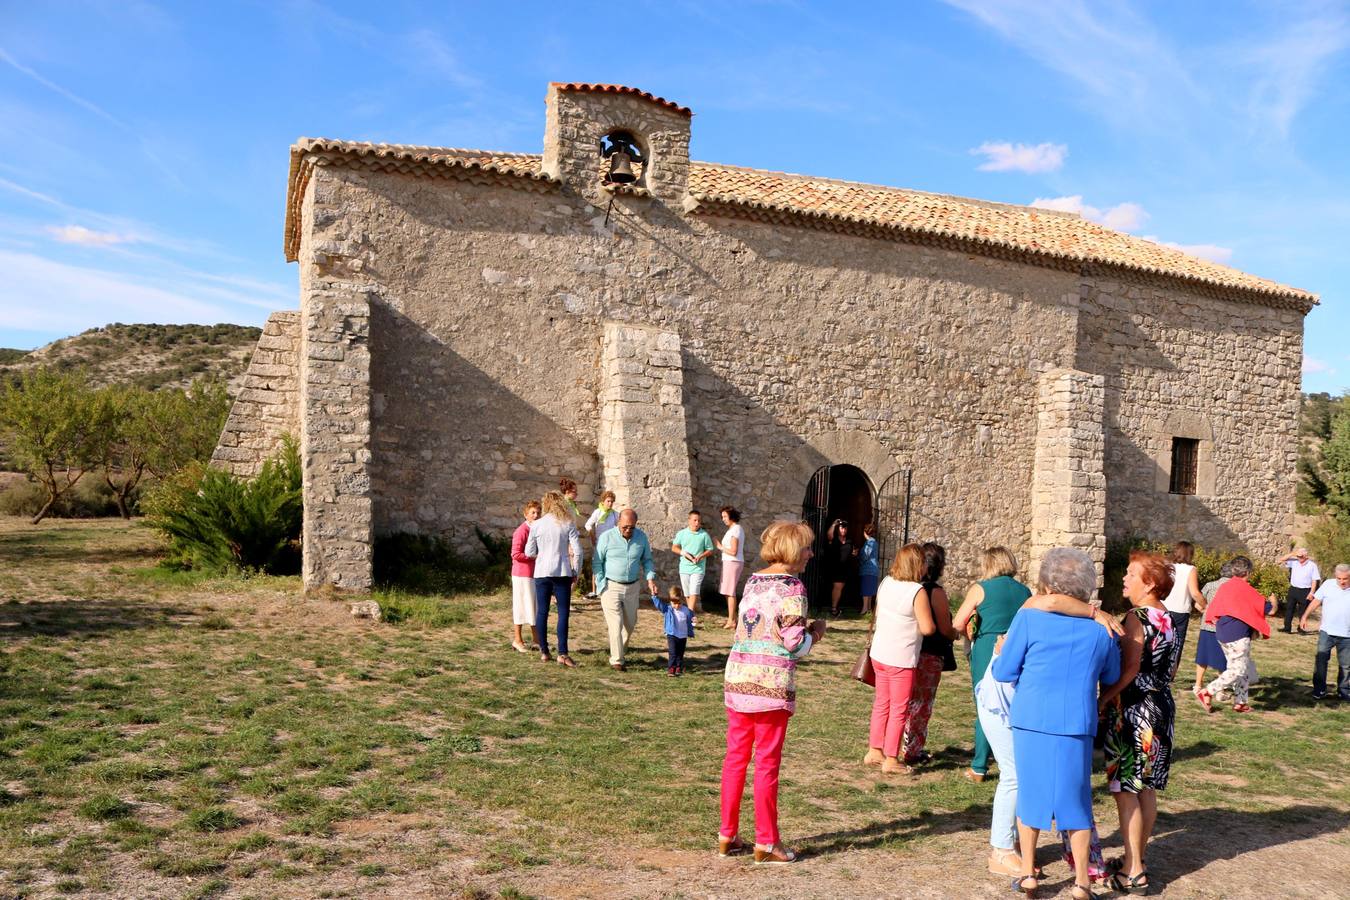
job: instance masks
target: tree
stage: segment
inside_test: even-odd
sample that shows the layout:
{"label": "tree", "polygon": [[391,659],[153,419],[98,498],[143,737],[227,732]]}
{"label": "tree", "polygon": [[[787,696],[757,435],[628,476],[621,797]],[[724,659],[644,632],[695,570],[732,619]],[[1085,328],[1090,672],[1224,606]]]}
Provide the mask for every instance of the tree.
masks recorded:
{"label": "tree", "polygon": [[1321,447],[1322,467],[1326,489],[1326,503],[1337,516],[1350,516],[1350,411],[1337,414],[1331,421],[1330,435]]}
{"label": "tree", "polygon": [[0,395],[0,428],[5,434],[13,461],[32,475],[46,490],[47,500],[32,520],[35,525],[46,516],[54,504],[102,460],[102,447],[108,425],[105,408],[90,388],[83,374],[39,368],[24,374],[15,382],[6,385]]}
{"label": "tree", "polygon": [[99,391],[97,401],[101,406],[99,416],[106,424],[100,444],[104,480],[112,491],[120,515],[125,519],[131,519],[129,497],[141,481],[158,449],[153,419],[158,403],[150,392],[142,388],[127,386],[112,386]]}
{"label": "tree", "polygon": [[211,379],[197,379],[186,391],[169,390],[154,392],[147,425],[153,437],[154,450],[149,459],[148,468],[157,478],[166,479],[192,462],[208,463],[216,446],[229,411],[230,403],[224,384]]}

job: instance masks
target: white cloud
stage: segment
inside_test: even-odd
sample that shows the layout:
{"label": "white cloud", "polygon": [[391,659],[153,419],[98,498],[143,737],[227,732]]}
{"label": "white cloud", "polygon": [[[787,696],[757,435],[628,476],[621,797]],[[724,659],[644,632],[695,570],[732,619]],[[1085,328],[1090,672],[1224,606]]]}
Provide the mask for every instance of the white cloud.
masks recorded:
{"label": "white cloud", "polygon": [[1255,122],[1270,125],[1281,137],[1287,137],[1293,120],[1313,95],[1331,61],[1350,45],[1350,19],[1344,11],[1322,7],[1305,19],[1292,18],[1286,29],[1265,43],[1255,45],[1235,55],[1238,61],[1247,63],[1258,71],[1250,90],[1247,110]]}
{"label": "white cloud", "polygon": [[1292,120],[1317,96],[1338,58],[1350,45],[1350,12],[1337,0],[1276,4],[1237,40],[1184,46],[1156,25],[1147,5],[1130,2],[1093,3],[1088,0],[944,0],[969,15],[1046,68],[1066,76],[1084,92],[1084,101],[1094,112],[1128,130],[1168,134],[1191,133],[1212,141],[1210,125],[1218,119],[1246,123],[1248,133],[1267,131],[1280,138],[1287,138]]}
{"label": "white cloud", "polygon": [[65,226],[51,226],[46,229],[55,239],[62,242],[87,246],[107,246],[134,242],[138,239],[131,235],[113,232],[97,231],[78,225],[67,225]]}
{"label": "white cloud", "polygon": [[981,171],[1017,171],[1027,173],[1053,172],[1061,168],[1069,152],[1065,144],[1043,143],[1032,145],[1004,142],[986,142],[970,151],[973,155],[983,155],[987,159],[977,167]]}
{"label": "white cloud", "polygon": [[70,334],[113,321],[171,323],[258,322],[262,310],[295,305],[293,293],[289,304],[275,302],[284,291],[277,285],[268,293],[267,284],[181,269],[161,269],[158,275],[133,274],[61,262],[29,251],[0,249],[0,271],[5,272],[5,295],[14,301],[0,303],[0,328]]}
{"label": "white cloud", "polygon": [[1319,374],[1332,375],[1336,374],[1336,370],[1324,362],[1308,355],[1305,353],[1303,357],[1302,366],[1302,373],[1307,374]]}
{"label": "white cloud", "polygon": [[1136,129],[1141,122],[1168,129],[1186,124],[1181,108],[1185,101],[1202,101],[1201,93],[1178,54],[1148,21],[1126,3],[1096,4],[1075,0],[945,0],[950,5],[963,10],[1047,68],[1060,72],[1081,86],[1096,110]]}
{"label": "white cloud", "polygon": [[20,63],[1,47],[0,50],[0,60],[60,96],[115,125],[127,129],[124,123],[97,105],[51,81],[32,69]]}
{"label": "white cloud", "polygon": [[1053,198],[1037,198],[1032,202],[1031,207],[1066,212],[1070,212],[1113,229],[1130,232],[1141,227],[1150,216],[1140,204],[1132,202],[1126,202],[1104,209],[1086,204],[1080,194]]}
{"label": "white cloud", "polygon": [[1145,234],[1144,239],[1178,250],[1189,255],[1221,264],[1228,264],[1233,255],[1233,249],[1215,244],[1183,244],[1164,240],[1159,237]]}

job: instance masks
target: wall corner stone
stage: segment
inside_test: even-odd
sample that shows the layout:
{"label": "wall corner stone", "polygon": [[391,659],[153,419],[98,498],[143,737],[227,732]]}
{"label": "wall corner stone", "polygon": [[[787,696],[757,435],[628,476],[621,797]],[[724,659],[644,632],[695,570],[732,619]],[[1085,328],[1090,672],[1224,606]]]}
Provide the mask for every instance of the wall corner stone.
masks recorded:
{"label": "wall corner stone", "polygon": [[1103,574],[1105,558],[1106,493],[1104,416],[1105,402],[1105,379],[1100,375],[1058,367],[1040,375],[1036,410],[1037,422],[1031,493],[1032,526],[1027,571],[1028,582],[1035,584],[1043,555],[1053,547],[1066,546],[1084,550],[1093,560],[1100,580]]}
{"label": "wall corner stone", "polygon": [[684,370],[678,333],[610,321],[604,327],[601,362],[599,431],[597,445],[602,471],[602,484],[616,493],[620,506],[631,506],[639,514],[639,525],[649,537],[659,576],[669,581],[676,576],[668,541],[684,524],[693,501],[683,394]]}

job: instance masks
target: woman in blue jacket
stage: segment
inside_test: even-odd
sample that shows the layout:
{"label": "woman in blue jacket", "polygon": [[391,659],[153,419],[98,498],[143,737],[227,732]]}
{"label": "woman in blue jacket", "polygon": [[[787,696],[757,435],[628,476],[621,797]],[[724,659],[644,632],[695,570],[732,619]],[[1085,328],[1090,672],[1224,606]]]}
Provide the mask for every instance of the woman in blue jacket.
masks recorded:
{"label": "woman in blue jacket", "polygon": [[[1092,748],[1098,717],[1098,684],[1112,685],[1120,676],[1120,654],[1114,638],[1094,621],[1025,607],[1013,619],[1000,653],[993,662],[993,678],[1017,685],[1010,713],[1019,788],[1016,805],[1023,876],[1013,881],[1014,888],[1030,894],[1039,886],[1034,874],[1034,851],[1039,832],[1055,826],[1069,834],[1075,865],[1074,898],[1091,897],[1088,864],[1093,820],[1090,783]],[[1058,547],[1046,554],[1042,570],[1056,585],[1079,585],[1077,590],[1060,589],[1071,595],[1090,596],[1098,581],[1092,560],[1082,551]]]}

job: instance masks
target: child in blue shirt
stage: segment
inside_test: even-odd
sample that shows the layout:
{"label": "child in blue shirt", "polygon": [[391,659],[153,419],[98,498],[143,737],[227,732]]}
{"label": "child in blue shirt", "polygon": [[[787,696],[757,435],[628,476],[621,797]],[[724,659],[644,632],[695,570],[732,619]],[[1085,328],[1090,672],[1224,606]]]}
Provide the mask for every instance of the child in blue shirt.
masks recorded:
{"label": "child in blue shirt", "polygon": [[663,600],[654,593],[651,597],[652,605],[664,614],[664,631],[666,636],[668,653],[668,676],[674,677],[683,675],[685,649],[688,639],[694,635],[693,614],[686,604],[682,591],[679,587],[672,586],[669,590],[669,600]]}

